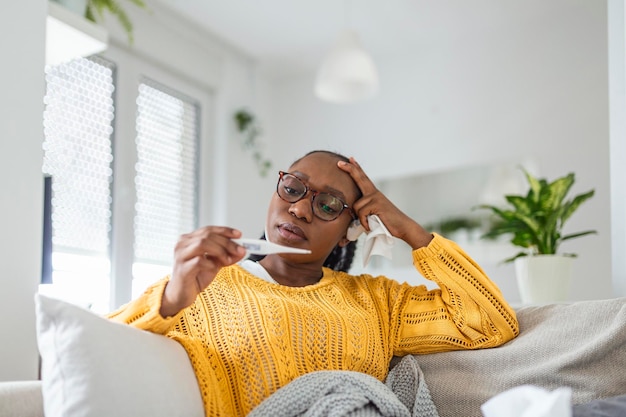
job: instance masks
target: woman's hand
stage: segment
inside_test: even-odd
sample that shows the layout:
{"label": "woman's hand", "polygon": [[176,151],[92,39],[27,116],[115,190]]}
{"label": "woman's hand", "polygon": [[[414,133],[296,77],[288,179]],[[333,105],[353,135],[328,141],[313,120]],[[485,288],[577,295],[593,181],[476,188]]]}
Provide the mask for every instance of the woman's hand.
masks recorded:
{"label": "woman's hand", "polygon": [[350,174],[362,193],[362,197],[354,203],[353,208],[357,215],[361,223],[368,232],[370,230],[369,225],[366,216],[375,214],[379,217],[386,227],[393,236],[403,240],[414,249],[426,246],[432,240],[433,236],[412,219],[399,209],[379,190],[376,187],[353,157],[351,157],[349,163],[341,161],[338,162],[338,167],[344,171]]}
{"label": "woman's hand", "polygon": [[241,232],[233,228],[216,226],[207,226],[188,234],[182,235],[176,245],[174,253],[174,263],[172,275],[164,291],[160,312],[162,317],[172,316],[193,303],[199,293],[205,289],[213,280],[221,268],[235,263],[242,259],[245,254],[245,249],[230,239],[241,237]]}

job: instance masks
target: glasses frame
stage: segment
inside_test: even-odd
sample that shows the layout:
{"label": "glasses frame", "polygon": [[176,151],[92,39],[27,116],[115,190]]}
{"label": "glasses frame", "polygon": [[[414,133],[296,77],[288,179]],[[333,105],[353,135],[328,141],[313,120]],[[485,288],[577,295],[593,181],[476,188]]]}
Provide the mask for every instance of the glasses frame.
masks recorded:
{"label": "glasses frame", "polygon": [[[276,188],[276,192],[280,199],[290,204],[294,204],[306,198],[310,191],[312,196],[310,200],[312,213],[318,218],[323,221],[333,221],[339,218],[346,208],[353,219],[356,221],[357,217],[353,209],[340,198],[330,193],[318,191],[311,188],[302,180],[295,175],[291,173],[283,171],[279,171],[279,176]],[[321,194],[326,194],[336,199],[342,203],[341,209],[335,218],[331,219],[324,219],[317,214],[313,204],[316,196]],[[302,184],[305,190],[303,194],[296,201],[289,201],[282,197],[279,191],[280,185],[285,175],[290,175]]]}

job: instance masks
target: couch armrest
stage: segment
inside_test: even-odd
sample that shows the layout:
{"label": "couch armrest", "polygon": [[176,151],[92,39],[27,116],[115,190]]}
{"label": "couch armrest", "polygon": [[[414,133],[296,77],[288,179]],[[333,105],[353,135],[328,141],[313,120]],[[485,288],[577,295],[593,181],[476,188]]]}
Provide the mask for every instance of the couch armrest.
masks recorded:
{"label": "couch armrest", "polygon": [[0,382],[0,417],[44,417],[42,392],[41,387],[41,381],[22,381]]}

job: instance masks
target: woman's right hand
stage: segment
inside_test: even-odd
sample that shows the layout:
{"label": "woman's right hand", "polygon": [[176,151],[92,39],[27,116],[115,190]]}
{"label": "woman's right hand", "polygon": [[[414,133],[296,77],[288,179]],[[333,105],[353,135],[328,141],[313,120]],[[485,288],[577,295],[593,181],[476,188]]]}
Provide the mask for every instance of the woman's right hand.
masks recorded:
{"label": "woman's right hand", "polygon": [[213,280],[221,268],[236,263],[244,257],[247,250],[230,239],[241,237],[241,232],[233,228],[217,226],[207,226],[181,236],[175,247],[173,271],[171,277],[164,290],[160,311],[161,317],[171,317],[194,302],[199,293],[203,291]]}

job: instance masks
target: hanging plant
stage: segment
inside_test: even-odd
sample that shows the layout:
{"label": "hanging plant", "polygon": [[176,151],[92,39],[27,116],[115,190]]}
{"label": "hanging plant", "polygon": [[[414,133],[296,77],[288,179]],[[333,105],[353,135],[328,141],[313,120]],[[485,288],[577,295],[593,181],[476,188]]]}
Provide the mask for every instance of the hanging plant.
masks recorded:
{"label": "hanging plant", "polygon": [[[86,18],[96,23],[100,21],[104,18],[105,12],[109,13],[117,18],[127,35],[129,43],[132,45],[134,40],[133,35],[133,26],[130,19],[118,0],[88,0],[85,15]],[[130,2],[141,8],[146,8],[145,0],[127,0]]]}
{"label": "hanging plant", "polygon": [[260,175],[265,178],[272,165],[271,161],[264,157],[260,149],[261,147],[257,139],[262,133],[259,123],[255,116],[249,111],[243,109],[235,112],[234,119],[239,133],[241,133],[242,147],[250,151],[255,162]]}

